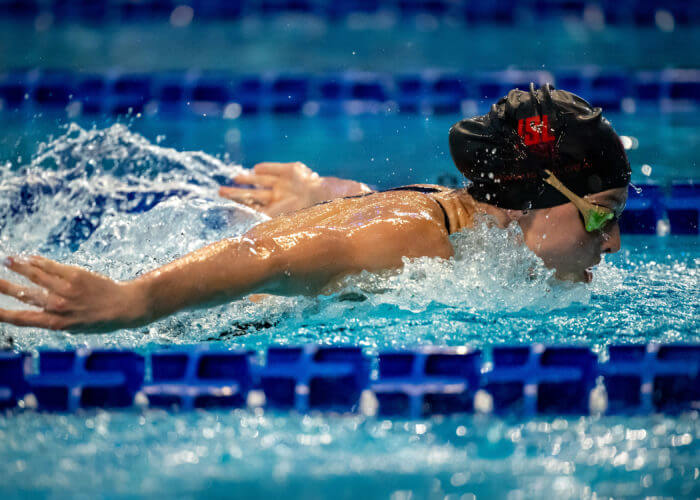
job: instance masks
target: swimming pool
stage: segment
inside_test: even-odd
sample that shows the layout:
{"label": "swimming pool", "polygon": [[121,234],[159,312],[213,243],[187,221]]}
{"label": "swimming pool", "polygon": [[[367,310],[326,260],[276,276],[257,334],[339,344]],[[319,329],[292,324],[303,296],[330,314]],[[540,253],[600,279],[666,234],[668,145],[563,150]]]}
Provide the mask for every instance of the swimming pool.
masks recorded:
{"label": "swimming pool", "polygon": [[[468,414],[411,419],[357,414],[301,413],[261,408],[176,412],[131,407],[126,409],[47,413],[19,409],[0,415],[0,491],[4,497],[258,496],[404,498],[569,498],[665,496],[698,497],[700,421],[696,410],[680,415],[585,416],[503,416]],[[354,178],[380,188],[415,182],[449,182],[454,170],[447,148],[447,130],[460,113],[290,114],[263,113],[229,118],[188,113],[116,116],[23,106],[0,111],[0,224],[0,254],[34,252],[126,279],[215,240],[240,234],[265,217],[216,196],[216,187],[241,169],[263,160],[304,161],[322,174]],[[480,226],[476,231],[452,237],[458,258],[448,262],[417,260],[395,275],[361,275],[347,281],[343,292],[327,297],[268,298],[257,304],[243,300],[209,310],[182,313],[140,329],[93,337],[0,326],[2,346],[36,355],[43,349],[108,348],[131,349],[147,357],[165,348],[203,345],[225,349],[250,349],[263,358],[270,347],[308,344],[360,346],[371,360],[384,351],[427,345],[482,348],[488,368],[494,345],[575,344],[589,347],[605,362],[611,344],[700,343],[700,238],[695,235],[623,235],[623,251],[605,258],[590,285],[555,283],[535,256],[517,243],[517,231],[496,231]],[[596,64],[606,75],[700,67],[694,26],[600,26],[598,18],[496,26],[420,18],[403,23],[380,16],[350,17],[340,25],[296,16],[198,24],[182,31],[168,23],[118,25],[63,23],[46,17],[2,24],[0,43],[24,48],[0,54],[1,69],[61,68],[69,73],[152,74],[199,68],[241,74],[296,71],[321,74],[352,69],[396,75],[433,67],[465,74],[516,67],[562,74]],[[700,123],[693,106],[668,112],[655,102],[649,108],[624,106],[606,115],[627,140],[635,184],[658,183],[668,195],[671,182],[699,177]],[[472,41],[470,53],[444,49]],[[3,296],[0,307],[17,305]]]}
{"label": "swimming pool", "polygon": [[[527,418],[468,415],[403,421],[367,416],[305,415],[260,409],[176,414],[134,409],[115,411],[88,410],[77,414],[10,413],[0,417],[1,457],[7,465],[3,490],[7,495],[88,496],[109,490],[116,495],[156,494],[195,496],[202,493],[251,495],[322,496],[331,490],[351,492],[371,487],[370,497],[435,496],[468,493],[484,496],[543,497],[553,488],[562,498],[598,495],[635,496],[641,494],[691,496],[697,492],[697,445],[700,428],[696,412],[679,416]],[[85,346],[131,348],[148,355],[165,345],[188,345],[193,343],[250,348],[263,355],[269,346],[313,343],[361,345],[367,353],[419,345],[490,347],[497,344],[574,343],[590,346],[605,359],[607,346],[618,343],[699,342],[697,269],[700,253],[697,236],[626,236],[622,252],[607,258],[590,286],[552,283],[535,257],[516,244],[512,233],[484,229],[454,238],[457,253],[471,256],[448,263],[416,261],[398,276],[363,276],[348,283],[344,294],[324,298],[270,298],[257,305],[243,301],[206,311],[183,313],[143,329],[102,336],[69,335],[3,326],[3,340],[16,350],[63,349]],[[133,275],[215,239],[240,233],[262,217],[215,196],[216,178],[233,175],[237,168],[203,153],[181,152],[152,143],[121,125],[87,131],[75,125],[41,148],[27,169],[3,168],[4,208],[24,202],[6,222],[2,234],[3,253],[34,250],[122,278]],[[144,211],[129,211],[129,202],[97,205],[99,196],[119,198],[119,192],[167,190],[183,192]]]}

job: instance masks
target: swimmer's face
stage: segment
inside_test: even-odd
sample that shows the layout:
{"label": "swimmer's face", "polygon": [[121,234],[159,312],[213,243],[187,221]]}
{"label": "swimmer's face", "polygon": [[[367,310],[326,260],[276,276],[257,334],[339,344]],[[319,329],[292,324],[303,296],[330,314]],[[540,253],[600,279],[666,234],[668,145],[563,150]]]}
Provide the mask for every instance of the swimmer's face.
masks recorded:
{"label": "swimmer's face", "polygon": [[[620,248],[620,235],[619,226],[615,218],[600,230],[591,232],[586,231],[578,210],[572,202],[555,207],[533,210],[519,220],[527,246],[544,261],[545,265],[556,270],[556,277],[563,280],[591,282],[592,276],[590,268],[599,263],[603,253],[616,253]],[[593,203],[610,209],[619,214],[624,207],[627,197],[627,188],[615,188],[584,197]]]}

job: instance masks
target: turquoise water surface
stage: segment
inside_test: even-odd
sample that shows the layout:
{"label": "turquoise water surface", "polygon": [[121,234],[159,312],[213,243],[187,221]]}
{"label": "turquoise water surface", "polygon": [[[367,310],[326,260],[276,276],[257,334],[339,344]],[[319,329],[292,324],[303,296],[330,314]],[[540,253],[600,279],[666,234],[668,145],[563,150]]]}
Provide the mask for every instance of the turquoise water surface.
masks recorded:
{"label": "turquoise water surface", "polygon": [[[507,418],[467,415],[416,420],[386,420],[367,414],[345,415],[282,413],[260,409],[175,413],[137,408],[123,411],[82,411],[75,414],[51,414],[22,409],[0,415],[0,496],[54,498],[162,496],[171,497],[392,498],[583,498],[656,496],[690,498],[700,497],[700,420],[696,411],[680,415]],[[65,112],[0,112],[0,254],[38,253],[122,279],[132,278],[212,241],[241,234],[267,217],[216,196],[217,185],[259,161],[303,161],[320,173],[361,180],[379,188],[419,182],[448,182],[455,173],[447,146],[447,130],[460,116],[377,115],[350,117],[258,116],[231,120],[197,117],[68,117]],[[250,348],[262,354],[268,346],[308,343],[361,345],[369,355],[385,349],[429,345],[486,347],[500,344],[575,343],[591,347],[604,360],[613,343],[700,342],[700,239],[696,236],[624,236],[621,251],[604,259],[590,285],[558,283],[531,252],[518,243],[518,229],[496,230],[479,223],[475,230],[453,236],[456,257],[448,261],[423,259],[408,262],[401,273],[350,277],[338,294],[320,297],[271,297],[255,305],[246,299],[208,310],[183,312],[144,328],[91,336],[0,326],[0,346],[35,353],[42,348],[100,347],[133,349],[145,354],[169,345],[208,344],[225,348]],[[397,73],[430,67],[462,71],[515,68],[555,70],[591,64],[614,70],[700,67],[699,30],[681,25],[669,30],[570,21],[504,26],[467,26],[425,18],[401,24],[381,16],[337,25],[290,16],[265,21],[258,19],[175,28],[166,23],[115,25],[52,24],[53,20],[0,21],[1,62],[0,69],[59,68],[74,71],[159,71],[197,68],[238,72],[367,70]],[[626,141],[636,184],[699,177],[700,121],[695,113],[637,109],[635,113],[605,113]],[[179,193],[138,214],[124,210],[126,192],[167,192]],[[0,307],[19,307],[12,299],[0,298]]]}
{"label": "turquoise water surface", "polygon": [[[34,495],[48,497],[109,495],[230,496],[275,495],[298,499],[329,494],[346,498],[360,490],[369,498],[443,497],[451,494],[519,498],[616,496],[656,495],[690,497],[699,494],[697,457],[700,428],[697,412],[679,416],[546,418],[525,421],[487,416],[460,416],[414,421],[389,421],[366,415],[345,416],[284,414],[259,409],[181,414],[144,410],[82,412],[68,415],[16,411],[0,416],[0,462],[4,464],[3,497]],[[518,230],[501,231],[480,225],[476,230],[452,236],[457,256],[449,261],[421,259],[408,263],[401,274],[362,275],[348,280],[342,293],[326,297],[270,298],[257,305],[243,300],[209,310],[181,313],[142,329],[92,337],[2,326],[2,343],[18,350],[96,346],[131,348],[146,353],[165,345],[207,342],[226,347],[248,347],[262,353],[268,345],[308,343],[362,345],[368,353],[423,344],[487,346],[506,343],[576,343],[591,346],[605,359],[605,346],[614,343],[700,341],[698,323],[700,247],[698,237],[625,237],[622,251],[605,259],[590,285],[558,283],[529,250],[518,244]],[[203,153],[187,153],[155,144],[122,125],[86,130],[73,124],[51,142],[42,144],[21,166],[12,156],[1,172],[3,227],[0,239],[2,253],[38,252],[125,280],[211,241],[241,233],[265,217],[216,197],[216,180],[232,175],[241,168]],[[146,213],[134,214],[107,207],[98,211],[96,199],[128,190],[180,189],[189,193],[163,201]],[[92,233],[74,221],[91,221]],[[2,307],[15,307],[9,299],[2,299]]]}

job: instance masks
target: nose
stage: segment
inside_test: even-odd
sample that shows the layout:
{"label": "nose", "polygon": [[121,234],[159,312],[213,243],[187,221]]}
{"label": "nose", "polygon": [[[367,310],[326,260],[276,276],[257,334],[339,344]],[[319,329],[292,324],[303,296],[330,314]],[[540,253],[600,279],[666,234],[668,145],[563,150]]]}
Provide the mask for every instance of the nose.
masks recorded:
{"label": "nose", "polygon": [[603,231],[603,235],[601,249],[601,253],[615,253],[619,251],[621,247],[620,231],[619,224],[616,222]]}

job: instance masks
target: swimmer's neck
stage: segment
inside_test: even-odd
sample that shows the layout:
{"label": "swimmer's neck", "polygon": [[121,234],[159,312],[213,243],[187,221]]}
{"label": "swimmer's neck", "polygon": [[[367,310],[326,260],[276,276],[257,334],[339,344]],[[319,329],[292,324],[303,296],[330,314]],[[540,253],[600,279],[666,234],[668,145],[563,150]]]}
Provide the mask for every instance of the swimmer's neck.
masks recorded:
{"label": "swimmer's neck", "polygon": [[515,210],[508,210],[488,204],[476,201],[468,192],[466,188],[459,188],[451,192],[461,204],[467,206],[473,206],[475,209],[475,214],[482,214],[489,215],[494,220],[499,228],[505,228],[512,222],[518,219],[522,212]]}

